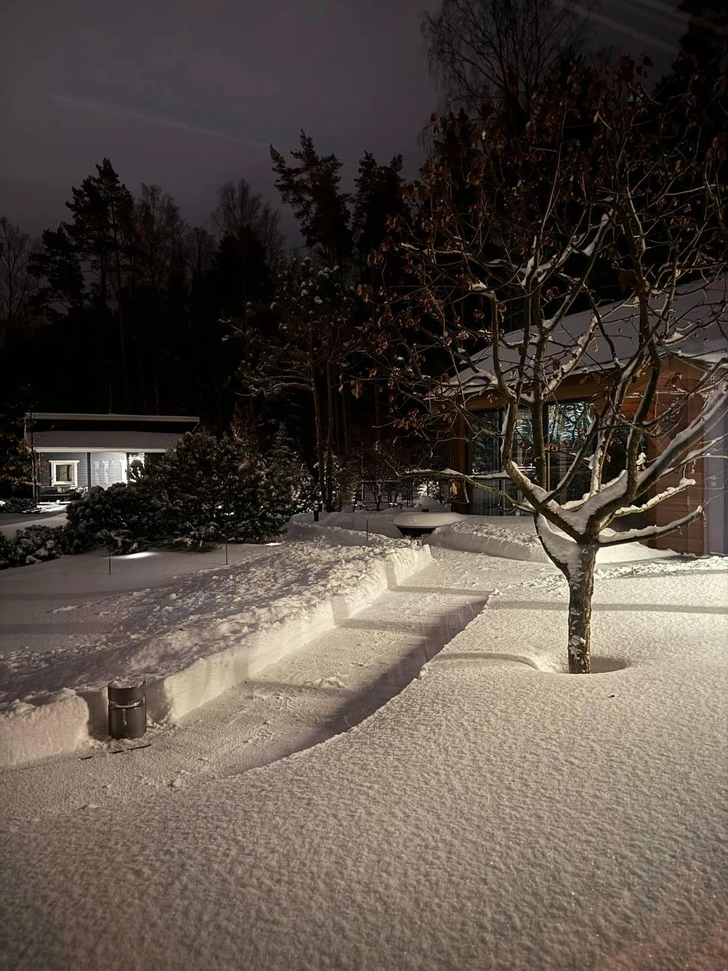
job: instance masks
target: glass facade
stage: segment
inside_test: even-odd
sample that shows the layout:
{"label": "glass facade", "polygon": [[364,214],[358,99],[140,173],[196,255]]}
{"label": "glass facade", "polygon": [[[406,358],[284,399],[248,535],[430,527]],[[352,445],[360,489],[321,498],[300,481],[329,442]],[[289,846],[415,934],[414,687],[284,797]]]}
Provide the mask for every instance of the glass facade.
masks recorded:
{"label": "glass facade", "polygon": [[[497,494],[470,487],[469,512],[478,515],[494,515],[513,514],[513,507],[504,499],[504,493],[515,497],[516,490],[502,470],[499,434],[504,412],[492,411],[472,415],[471,420],[471,439],[469,447],[469,472],[473,478],[496,490]],[[591,419],[591,404],[587,401],[572,401],[551,404],[546,407],[545,424],[547,431],[547,481],[549,489],[556,489],[560,481],[569,469],[584,442]],[[517,421],[513,458],[526,474],[534,474],[534,465],[532,416],[529,409],[521,409]],[[580,498],[588,490],[590,473],[585,463],[577,471],[568,486],[556,495],[560,502]]]}

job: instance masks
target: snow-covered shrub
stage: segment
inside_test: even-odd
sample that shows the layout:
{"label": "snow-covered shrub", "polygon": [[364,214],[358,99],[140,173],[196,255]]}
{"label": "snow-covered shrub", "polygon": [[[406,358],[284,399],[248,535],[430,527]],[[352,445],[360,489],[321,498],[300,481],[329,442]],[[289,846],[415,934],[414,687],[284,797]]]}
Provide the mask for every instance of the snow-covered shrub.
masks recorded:
{"label": "snow-covered shrub", "polygon": [[265,503],[278,506],[281,512],[287,519],[296,514],[310,512],[317,508],[320,500],[320,495],[317,481],[308,469],[294,448],[284,429],[280,428],[276,435],[271,450],[265,454],[265,473],[268,486],[268,497]]}
{"label": "snow-covered shrub", "polygon": [[99,534],[100,541],[105,545],[112,556],[125,555],[146,550],[148,546],[148,540],[144,537],[136,538],[130,529],[118,529],[116,530],[102,530]]}
{"label": "snow-covered shrub", "polygon": [[13,541],[0,532],[0,569],[5,569],[17,565],[14,560],[14,546]]}
{"label": "snow-covered shrub", "polygon": [[79,500],[68,505],[65,544],[66,552],[79,554],[100,544],[106,545],[114,555],[136,551],[130,548],[136,544],[137,549],[144,549],[148,543],[159,540],[165,536],[164,516],[154,498],[153,492],[140,482],[127,485],[119,482],[106,489],[95,487]]}
{"label": "snow-covered shrub", "polygon": [[359,460],[355,458],[338,456],[334,455],[332,464],[333,486],[333,497],[332,508],[338,510],[352,506],[355,502],[361,475],[361,468]]}
{"label": "snow-covered shrub", "polygon": [[233,434],[217,438],[208,432],[187,433],[156,465],[138,472],[135,481],[128,484],[116,484],[105,490],[97,487],[67,509],[66,552],[79,553],[103,543],[114,556],[142,551],[151,543],[167,542],[172,548],[203,551],[221,542],[260,542],[280,534],[293,513],[313,508],[314,481],[283,436],[279,436],[269,454],[263,457],[249,438]]}
{"label": "snow-covered shrub", "polygon": [[65,531],[64,527],[52,527],[41,525],[31,525],[25,529],[17,531],[13,538],[8,538],[0,535],[0,569],[16,566],[22,566],[54,559],[62,555],[64,551],[64,541]]}
{"label": "snow-covered shrub", "polygon": [[30,497],[24,497],[10,496],[0,500],[0,513],[16,514],[29,512],[36,506],[36,502]]}
{"label": "snow-covered shrub", "polygon": [[170,549],[194,552],[206,552],[216,547],[219,543],[220,532],[214,523],[209,525],[189,528],[185,535],[176,537],[168,542]]}

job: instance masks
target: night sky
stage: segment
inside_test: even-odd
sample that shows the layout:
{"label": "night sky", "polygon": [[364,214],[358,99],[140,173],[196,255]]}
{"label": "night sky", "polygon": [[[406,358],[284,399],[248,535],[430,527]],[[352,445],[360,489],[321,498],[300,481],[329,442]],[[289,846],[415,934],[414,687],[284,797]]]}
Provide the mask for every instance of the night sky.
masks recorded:
{"label": "night sky", "polygon": [[[345,180],[353,179],[358,158],[368,149],[382,162],[401,151],[407,174],[413,174],[423,155],[417,138],[438,100],[419,27],[425,0],[128,0],[5,0],[0,18],[0,212],[32,235],[64,218],[64,203],[71,191],[107,155],[133,193],[142,182],[157,183],[173,194],[189,222],[207,225],[221,182],[242,177],[277,204],[268,155],[269,142],[284,151],[296,147],[299,130],[304,127],[322,153],[335,152],[345,164]],[[664,0],[602,0],[597,27],[597,43],[650,54],[664,70],[682,30]],[[293,226],[288,215],[282,224],[289,232]]]}

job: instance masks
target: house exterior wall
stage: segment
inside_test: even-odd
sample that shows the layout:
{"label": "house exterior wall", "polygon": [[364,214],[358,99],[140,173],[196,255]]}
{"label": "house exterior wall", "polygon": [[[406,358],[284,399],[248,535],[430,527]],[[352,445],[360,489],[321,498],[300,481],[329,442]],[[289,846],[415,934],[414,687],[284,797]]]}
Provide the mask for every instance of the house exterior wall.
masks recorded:
{"label": "house exterior wall", "polygon": [[719,439],[719,445],[715,450],[716,456],[704,460],[704,500],[706,512],[705,525],[705,552],[709,554],[728,554],[728,460],[723,457],[728,443],[728,414],[726,414],[711,436]]}
{"label": "house exterior wall", "polygon": [[84,488],[89,487],[87,457],[85,452],[36,452],[36,459],[39,485],[41,489],[46,489],[52,486],[51,473],[51,462],[55,461],[60,463],[77,462],[77,488]]}
{"label": "house exterior wall", "polygon": [[[705,463],[702,459],[692,463],[686,468],[662,477],[650,493],[652,495],[678,485],[683,476],[695,480],[695,485],[666,499],[652,509],[647,523],[662,526],[687,515],[699,506],[705,507]],[[692,365],[685,363],[676,363],[673,367],[669,367],[662,376],[653,413],[656,418],[676,402],[675,392],[670,389],[677,382],[683,390],[690,391],[700,380],[702,373]],[[703,555],[706,551],[705,523],[701,517],[688,525],[667,535],[647,542],[652,548],[673,550],[680,553]],[[703,405],[702,399],[696,396],[689,399],[687,408],[679,421],[668,433],[652,442],[648,459],[657,456],[677,433],[699,416]]]}
{"label": "house exterior wall", "polygon": [[[76,463],[77,475],[76,489],[84,489],[98,487],[106,488],[116,483],[128,481],[128,467],[130,461],[140,458],[151,465],[158,460],[163,452],[129,453],[124,451],[60,452],[36,451],[37,482],[40,489],[47,489],[52,486],[51,463]],[[57,486],[62,489],[71,487]]]}
{"label": "house exterior wall", "polygon": [[[695,480],[695,485],[665,500],[647,512],[613,524],[614,528],[629,528],[650,525],[665,525],[684,516],[701,504],[705,509],[705,519],[697,519],[688,526],[648,542],[651,547],[698,555],[708,552],[726,553],[728,541],[725,504],[726,460],[697,460],[686,470],[685,475]],[[701,372],[692,365],[672,359],[661,379],[655,414],[659,415],[674,399],[675,392],[670,390],[677,377],[681,388],[688,390],[700,379]],[[584,375],[564,382],[555,399],[560,402],[599,398],[602,390],[593,378]],[[648,448],[648,461],[655,457],[680,428],[684,427],[699,414],[702,402],[697,397],[692,399],[680,423],[662,438],[650,441]],[[462,417],[459,421],[460,433],[451,447],[451,459],[454,469],[469,473],[467,433]],[[475,414],[502,407],[497,395],[475,397],[468,408]],[[663,477],[649,495],[653,495],[679,483],[683,474],[681,470],[673,475]],[[636,386],[634,394],[624,410],[627,415],[636,408],[641,386]],[[473,504],[462,502],[453,505],[454,511],[467,512]],[[728,431],[728,418],[723,418],[723,432]],[[721,433],[718,428],[713,434],[717,437]]]}

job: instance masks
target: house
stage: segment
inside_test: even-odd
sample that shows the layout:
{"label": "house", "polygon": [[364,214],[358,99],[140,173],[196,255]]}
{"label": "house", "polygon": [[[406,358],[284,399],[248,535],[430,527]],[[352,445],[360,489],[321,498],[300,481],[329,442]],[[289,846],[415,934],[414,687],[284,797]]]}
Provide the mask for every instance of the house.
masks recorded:
{"label": "house", "polygon": [[[579,366],[566,376],[545,408],[547,431],[547,488],[555,490],[579,451],[590,422],[595,403],[603,399],[617,361],[626,362],[633,356],[638,339],[635,308],[628,301],[601,309],[604,329],[590,340]],[[675,300],[670,340],[666,340],[653,418],[660,415],[676,400],[676,394],[695,387],[708,370],[728,360],[728,283],[721,279],[704,288],[686,288]],[[515,487],[501,468],[499,432],[502,412],[497,393],[492,390],[493,353],[488,349],[477,356],[474,367],[458,373],[458,385],[467,392],[467,421],[460,419],[460,431],[451,456],[452,466],[497,491],[488,492],[470,488],[467,500],[453,506],[457,511],[481,515],[504,515],[512,506],[502,500],[502,493],[516,494]],[[728,416],[725,412],[709,435],[719,443],[709,456],[691,463],[688,473],[695,485],[666,499],[649,510],[615,522],[622,528],[667,525],[702,504],[705,516],[678,531],[650,541],[652,546],[694,554],[728,554],[728,513],[726,507]],[[554,368],[566,349],[575,347],[581,336],[587,334],[592,315],[588,312],[566,316],[552,336]],[[514,460],[526,471],[532,471],[531,410],[524,408],[519,419]],[[524,334],[516,332],[505,335],[506,343],[501,349],[501,365],[515,378]],[[590,470],[585,463],[564,495],[556,494],[560,501],[579,499],[589,488]],[[649,375],[633,378],[633,388],[621,409],[627,417],[637,406]],[[624,441],[614,440],[605,470],[607,480],[621,470]],[[683,424],[700,414],[700,401],[693,399],[683,417]],[[646,442],[647,461],[660,452],[660,438]],[[659,490],[679,483],[680,473],[660,480]],[[662,326],[656,316],[654,326]]]}
{"label": "house", "polygon": [[194,430],[199,423],[199,418],[190,416],[153,416],[106,414],[33,413],[25,417],[25,440],[33,455],[34,496],[61,498],[74,490],[84,490],[94,486],[107,487],[115,483],[128,481],[130,469],[135,462],[150,462],[176,444],[184,433]]}

